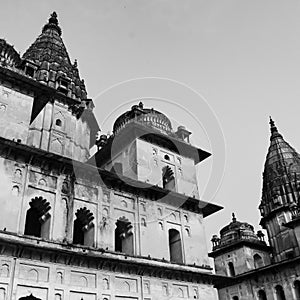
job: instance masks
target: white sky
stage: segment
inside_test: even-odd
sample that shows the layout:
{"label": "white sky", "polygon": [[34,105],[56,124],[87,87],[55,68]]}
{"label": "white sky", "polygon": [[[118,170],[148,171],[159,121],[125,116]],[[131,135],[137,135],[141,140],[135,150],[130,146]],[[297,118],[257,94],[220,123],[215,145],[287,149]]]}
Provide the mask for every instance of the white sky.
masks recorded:
{"label": "white sky", "polygon": [[[291,145],[300,151],[300,142],[298,124],[300,105],[300,1],[256,0],[224,0],[214,1],[150,0],[41,1],[21,1],[11,0],[1,2],[0,21],[0,37],[6,38],[22,54],[37,37],[52,11],[56,10],[63,33],[63,38],[72,60],[77,59],[81,76],[85,81],[90,98],[93,98],[96,106],[95,113],[100,124],[106,132],[112,127],[112,120],[119,114],[130,107],[132,102],[126,106],[118,107],[125,102],[144,97],[169,100],[169,105],[162,101],[145,101],[145,105],[162,111],[179,124],[185,124],[193,133],[193,140],[198,146],[210,150],[208,140],[191,117],[191,112],[202,124],[209,135],[209,140],[218,142],[215,136],[210,136],[214,132],[206,119],[202,98],[193,96],[190,89],[166,80],[152,80],[137,81],[110,89],[110,87],[124,81],[144,77],[168,78],[188,86],[204,96],[220,122],[226,144],[226,168],[223,182],[213,201],[226,208],[206,220],[207,239],[230,221],[232,211],[236,213],[238,219],[250,222],[258,229],[259,217],[258,207],[261,196],[263,166],[269,143],[268,115],[272,115],[280,131]],[[199,171],[200,186],[207,182],[212,161],[207,161]],[[219,149],[213,149],[215,160],[223,160],[223,146],[221,142]],[[203,191],[204,200],[210,200],[211,193]],[[104,122],[112,110],[113,115]],[[178,105],[186,109],[184,114]]]}

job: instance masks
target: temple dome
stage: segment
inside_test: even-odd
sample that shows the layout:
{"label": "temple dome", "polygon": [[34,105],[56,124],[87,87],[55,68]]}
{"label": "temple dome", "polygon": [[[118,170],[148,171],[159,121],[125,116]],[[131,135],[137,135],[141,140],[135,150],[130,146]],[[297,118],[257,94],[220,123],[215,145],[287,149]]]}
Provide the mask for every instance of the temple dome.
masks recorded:
{"label": "temple dome", "polygon": [[116,134],[123,128],[128,124],[135,121],[147,126],[152,127],[164,133],[168,134],[172,134],[172,128],[171,121],[162,113],[154,109],[144,108],[142,101],[138,105],[132,106],[131,110],[127,111],[117,118],[113,126],[113,133]]}
{"label": "temple dome", "polygon": [[53,12],[47,24],[43,27],[42,32],[31,46],[27,49],[22,58],[26,62],[31,62],[35,72],[34,79],[56,89],[62,88],[60,89],[68,96],[74,99],[80,100],[81,99],[86,99],[87,95],[84,81],[80,79],[76,61],[72,64],[65,46],[61,37],[62,31],[58,24],[57,13]]}

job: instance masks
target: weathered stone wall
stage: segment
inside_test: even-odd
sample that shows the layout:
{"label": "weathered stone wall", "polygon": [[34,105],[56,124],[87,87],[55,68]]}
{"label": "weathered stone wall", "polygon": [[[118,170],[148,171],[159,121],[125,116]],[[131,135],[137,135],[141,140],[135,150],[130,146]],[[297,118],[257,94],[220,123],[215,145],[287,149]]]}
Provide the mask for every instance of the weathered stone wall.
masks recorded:
{"label": "weathered stone wall", "polygon": [[299,263],[292,264],[294,265],[289,264],[284,267],[282,266],[275,268],[276,267],[269,269],[269,270],[251,277],[247,278],[241,282],[237,279],[238,284],[220,289],[218,293],[219,293],[219,300],[231,300],[234,296],[238,296],[240,300],[255,300],[259,299],[258,294],[259,290],[264,290],[266,294],[267,300],[277,300],[276,291],[275,287],[278,285],[282,285],[285,295],[286,299],[291,300],[299,300],[299,295],[296,290],[294,284],[296,280],[300,281],[300,268]]}
{"label": "weathered stone wall", "polygon": [[292,251],[293,252],[292,256],[300,255],[299,249],[294,230],[287,227],[282,224],[286,223],[291,221],[291,212],[288,210],[285,212],[276,213],[273,218],[266,222],[266,227],[268,235],[268,239],[273,251],[274,258],[276,262],[284,260],[288,258]]}
{"label": "weathered stone wall", "polygon": [[225,252],[214,259],[215,264],[215,268],[216,274],[226,276],[231,276],[228,267],[228,263],[232,261],[234,268],[236,275],[252,270],[256,268],[254,261],[254,255],[258,254],[262,259],[262,266],[269,265],[270,263],[270,256],[268,252],[251,248],[244,246],[237,249],[231,251]]}
{"label": "weathered stone wall", "polygon": [[89,157],[90,135],[90,129],[88,124],[71,112],[67,105],[57,101],[52,102],[48,102],[32,123],[29,130],[28,145],[58,154],[79,161],[86,161]]}
{"label": "weathered stone wall", "polygon": [[[173,170],[175,177],[176,192],[193,197],[199,198],[199,194],[197,185],[196,170],[194,161],[191,159],[175,153],[163,148],[145,141],[138,139],[137,142],[137,166],[138,180],[147,182],[154,185],[163,186],[162,179],[162,171],[163,167],[168,166]],[[168,156],[168,159],[164,158]]]}
{"label": "weathered stone wall", "polygon": [[[97,174],[92,178],[80,178],[80,173],[73,182],[66,174],[61,174],[58,168],[63,166],[54,166],[44,161],[37,161],[28,167],[20,156],[18,163],[10,158],[0,159],[0,168],[2,191],[0,198],[0,205],[4,207],[0,212],[0,228],[20,234],[24,233],[26,213],[29,208],[30,201],[36,197],[42,197],[50,203],[51,207],[50,213],[51,217],[49,239],[56,241],[65,241],[72,242],[73,223],[76,218],[75,214],[78,209],[86,207],[94,214],[94,246],[114,250],[114,233],[116,221],[123,216],[133,224],[134,242],[134,254],[148,256],[169,260],[168,230],[173,228],[180,232],[185,263],[190,264],[204,265],[208,264],[207,251],[205,240],[205,235],[202,215],[148,199],[121,191],[112,190],[100,184],[100,179]],[[161,241],[153,244],[153,240]],[[10,218],[5,217],[10,214]]]}
{"label": "weathered stone wall", "polygon": [[72,262],[68,265],[61,263],[48,263],[50,258],[45,254],[42,261],[39,257],[32,257],[31,259],[21,258],[16,259],[7,255],[0,257],[0,295],[1,299],[7,299],[16,300],[22,297],[31,295],[44,300],[68,300],[79,300],[83,299],[87,300],[140,299],[138,300],[185,299],[195,299],[216,300],[216,292],[211,285],[200,283],[137,275],[119,271],[115,272],[105,269],[100,270],[93,266],[88,267],[84,265],[80,267],[72,266]]}
{"label": "weathered stone wall", "polygon": [[8,139],[26,143],[27,139],[30,120],[33,102],[33,93],[23,88],[13,85],[8,82],[3,82],[3,80],[0,84],[0,136]]}

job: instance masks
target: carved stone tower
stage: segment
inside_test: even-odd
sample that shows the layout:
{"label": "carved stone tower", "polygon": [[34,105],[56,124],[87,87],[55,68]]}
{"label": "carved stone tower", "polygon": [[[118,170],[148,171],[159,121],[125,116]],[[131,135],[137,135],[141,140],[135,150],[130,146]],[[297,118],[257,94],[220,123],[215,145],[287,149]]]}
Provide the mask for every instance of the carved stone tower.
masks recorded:
{"label": "carved stone tower", "polygon": [[276,262],[300,255],[298,243],[297,245],[294,231],[283,225],[292,219],[291,206],[299,201],[300,173],[300,155],[286,142],[278,131],[272,119],[270,120],[271,130],[271,141],[266,160],[263,175],[263,187],[261,203],[259,207],[262,218],[260,223],[263,228],[267,230],[269,242],[272,249],[273,258]]}

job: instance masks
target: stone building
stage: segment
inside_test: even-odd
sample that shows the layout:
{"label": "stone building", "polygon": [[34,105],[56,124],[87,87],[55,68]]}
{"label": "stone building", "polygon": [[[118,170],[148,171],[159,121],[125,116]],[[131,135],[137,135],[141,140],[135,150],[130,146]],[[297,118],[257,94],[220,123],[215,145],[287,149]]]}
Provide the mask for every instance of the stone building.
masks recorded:
{"label": "stone building", "polygon": [[220,238],[216,235],[212,238],[213,250],[209,255],[214,258],[216,274],[228,276],[232,281],[220,280],[217,284],[220,300],[254,299],[259,300],[300,300],[300,212],[299,208],[300,184],[300,155],[286,142],[278,131],[271,118],[270,122],[271,128],[271,141],[266,160],[263,175],[263,182],[262,199],[259,207],[261,215],[260,225],[267,231],[269,246],[265,243],[263,231],[254,232],[253,226],[247,223],[237,221],[234,215],[231,223],[223,228],[220,232]]}
{"label": "stone building", "polygon": [[[190,132],[181,126],[174,130],[170,121],[165,115],[153,109],[145,108],[141,102],[115,120],[112,136],[97,134],[99,127],[93,112],[94,105],[92,100],[88,98],[84,82],[80,77],[76,61],[72,64],[62,39],[62,31],[58,24],[57,14],[53,13],[39,36],[22,56],[4,40],[0,40],[0,270],[0,300],[49,300],[149,300],[174,299],[199,299],[212,300],[217,298],[214,283],[227,277],[214,275],[210,266],[205,239],[203,219],[222,208],[200,200],[196,176],[196,165],[211,155],[207,152],[194,146],[189,141]],[[99,151],[90,158],[90,148],[96,143]],[[262,246],[262,252],[267,250],[267,246]]]}

